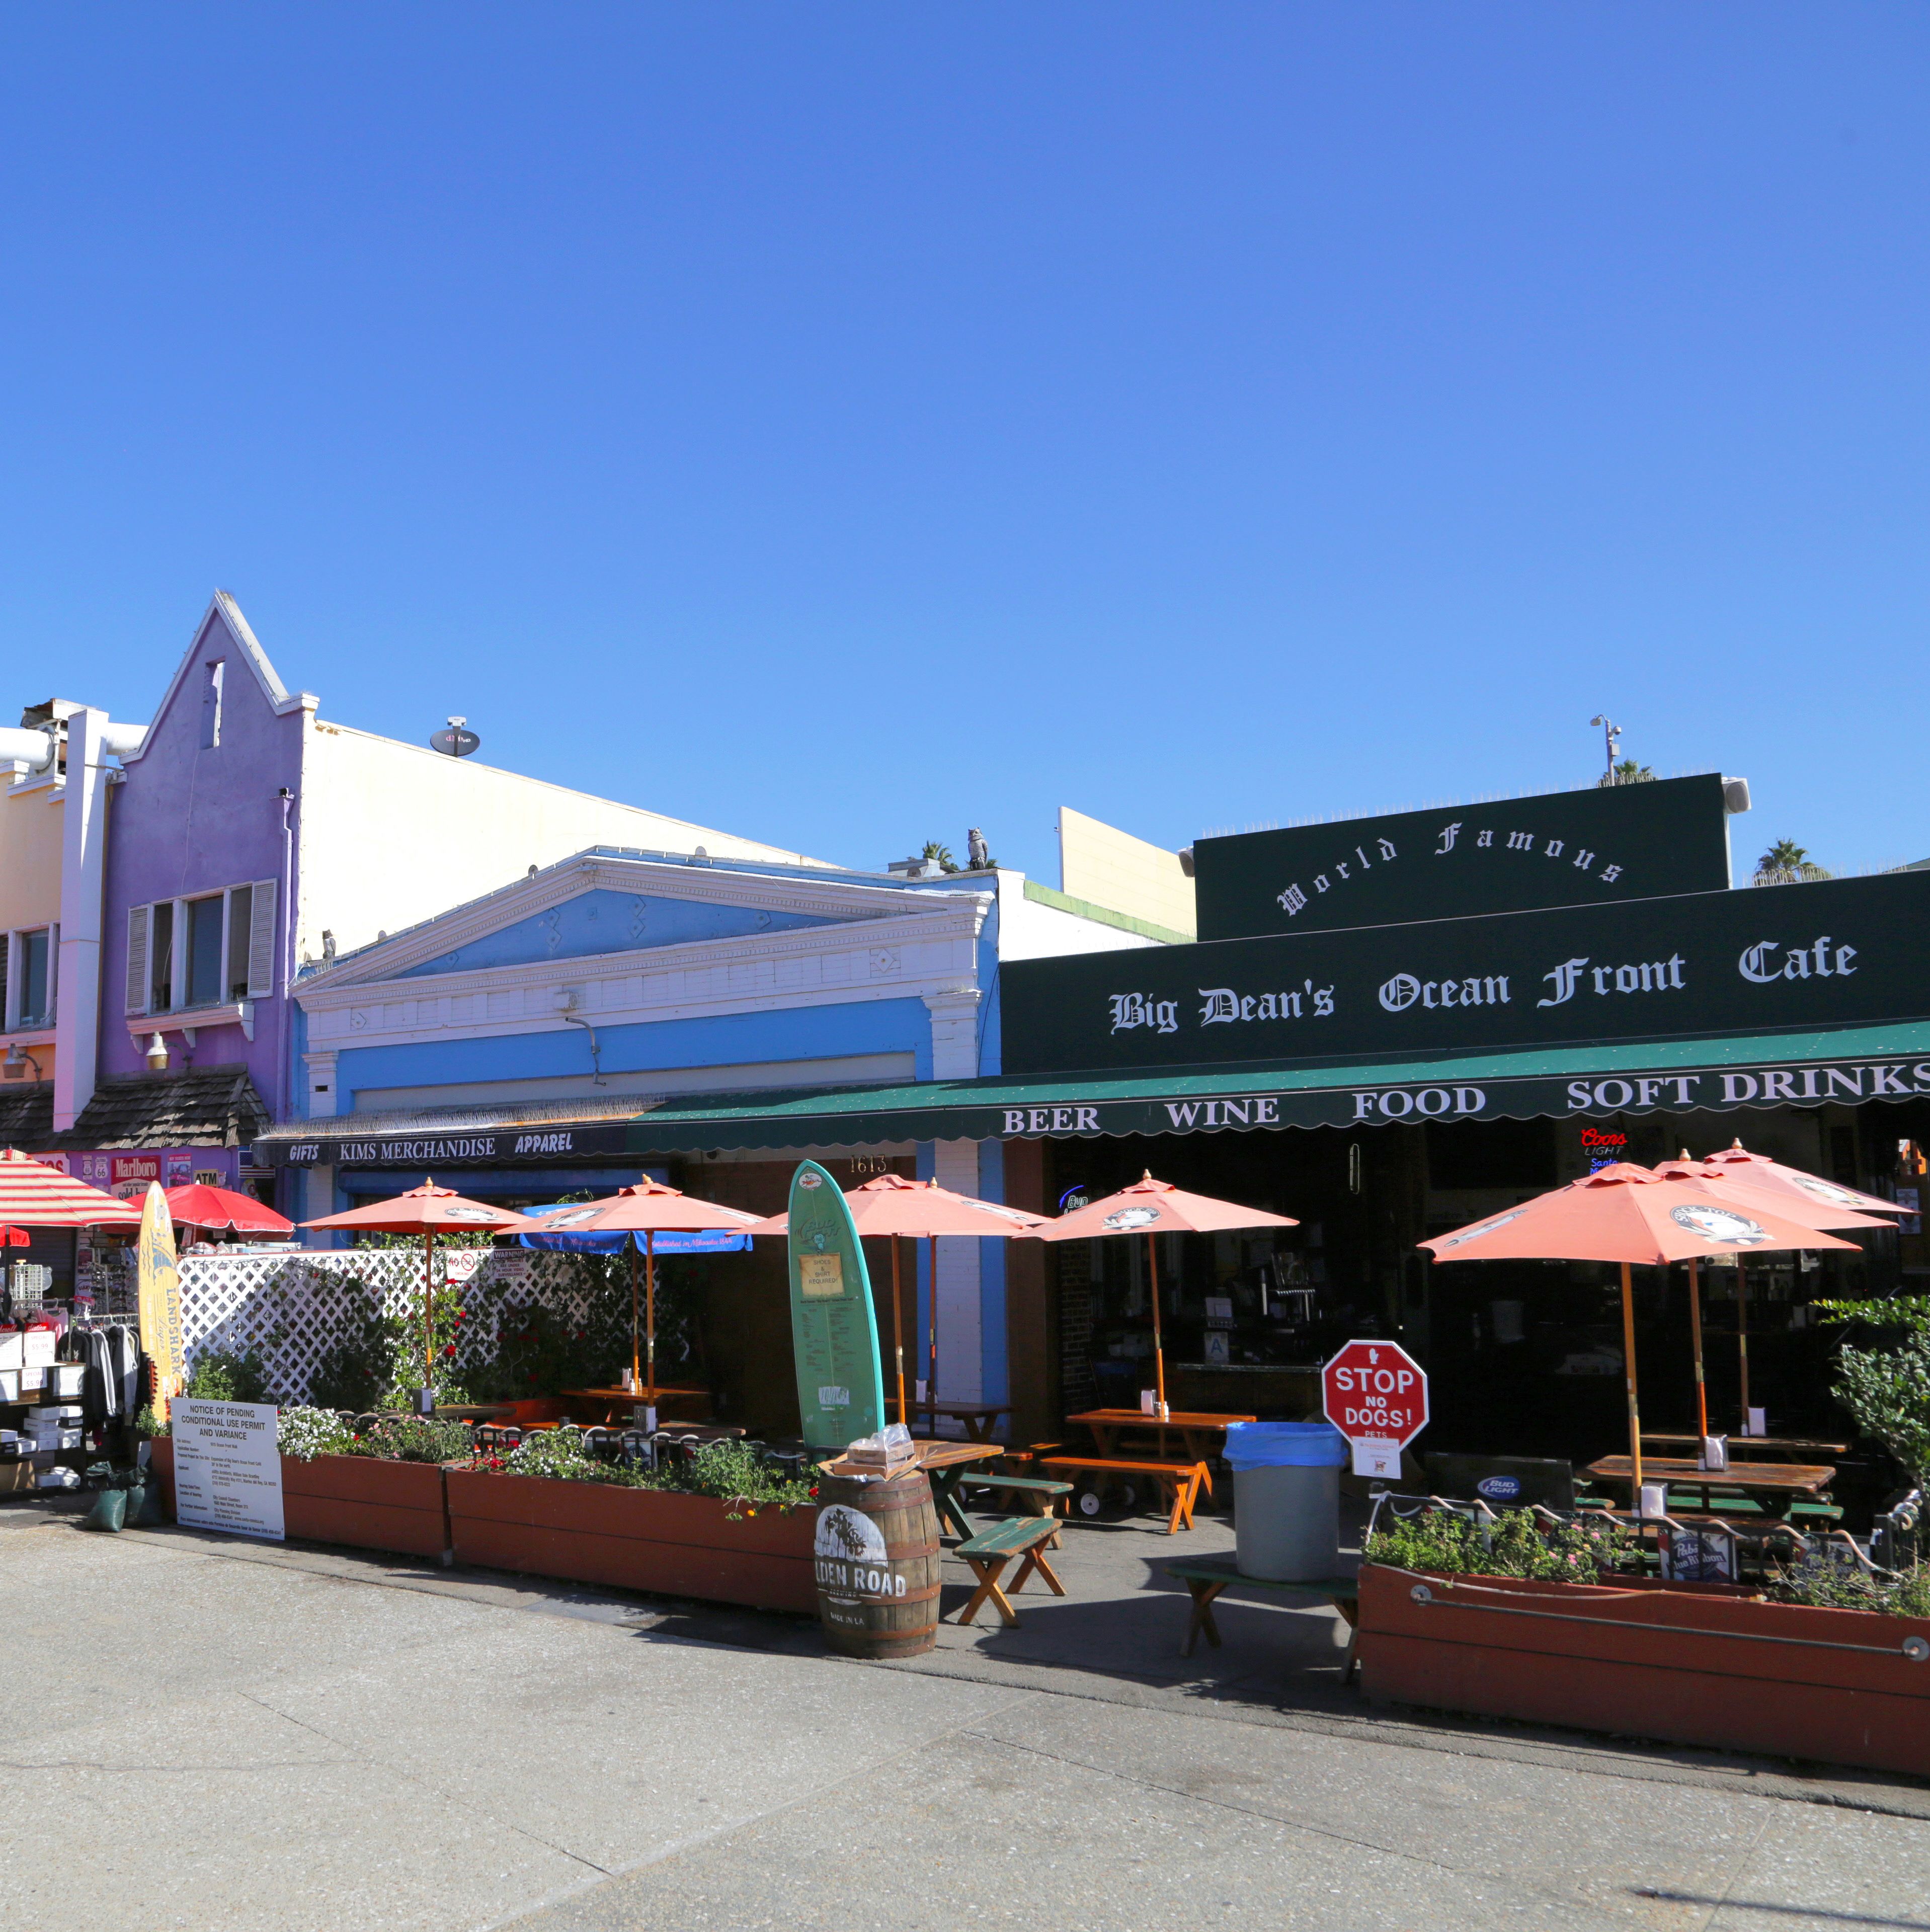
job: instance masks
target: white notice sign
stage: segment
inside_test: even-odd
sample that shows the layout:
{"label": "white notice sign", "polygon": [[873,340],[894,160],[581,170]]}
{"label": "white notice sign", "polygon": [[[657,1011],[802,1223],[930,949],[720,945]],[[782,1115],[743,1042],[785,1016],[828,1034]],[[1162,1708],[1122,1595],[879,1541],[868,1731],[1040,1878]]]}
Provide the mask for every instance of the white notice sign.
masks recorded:
{"label": "white notice sign", "polygon": [[278,1444],[278,1411],[273,1405],[234,1403],[179,1397],[172,1405],[176,1514],[179,1523],[270,1540],[285,1539],[281,1460]]}

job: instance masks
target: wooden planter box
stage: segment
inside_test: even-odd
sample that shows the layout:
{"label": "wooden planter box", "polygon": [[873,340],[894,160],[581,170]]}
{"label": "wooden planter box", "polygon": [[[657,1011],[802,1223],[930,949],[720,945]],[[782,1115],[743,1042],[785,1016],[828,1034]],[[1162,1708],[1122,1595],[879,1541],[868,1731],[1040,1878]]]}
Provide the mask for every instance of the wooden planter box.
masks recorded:
{"label": "wooden planter box", "polygon": [[[283,1456],[281,1461],[285,1534],[291,1538],[428,1558],[442,1558],[451,1547],[442,1470],[440,1465],[326,1455],[305,1462]],[[168,1514],[175,1515],[172,1439],[157,1437],[152,1444],[152,1464],[161,1477]]]}
{"label": "wooden planter box", "polygon": [[1906,1773],[1930,1775],[1930,1621],[1771,1603],[1738,1592],[1424,1575],[1370,1564],[1361,1569],[1358,1654],[1369,1698]]}
{"label": "wooden planter box", "polygon": [[452,1465],[444,1470],[455,1556],[459,1562],[636,1590],[775,1610],[815,1612],[816,1601],[813,1550],[815,1511],[806,1507],[786,1513],[768,1505],[731,1520],[722,1500],[595,1483],[482,1472]]}

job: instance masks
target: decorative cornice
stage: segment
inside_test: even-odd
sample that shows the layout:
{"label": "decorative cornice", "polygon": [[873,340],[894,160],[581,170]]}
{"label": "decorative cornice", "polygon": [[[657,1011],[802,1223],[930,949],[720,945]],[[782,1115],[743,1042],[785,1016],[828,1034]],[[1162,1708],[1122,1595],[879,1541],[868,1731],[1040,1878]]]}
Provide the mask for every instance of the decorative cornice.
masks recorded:
{"label": "decorative cornice", "polygon": [[[883,920],[916,921],[936,907],[948,913],[974,912],[975,933],[992,904],[989,893],[911,894],[895,888],[814,881],[806,884],[719,866],[716,870],[593,852],[581,854],[349,956],[305,982],[308,991],[392,983],[401,975],[596,890],[680,900],[695,904],[724,904],[830,920],[845,926]],[[688,946],[637,950],[617,957],[656,957],[687,952]],[[587,956],[576,962],[584,970],[606,956]],[[743,935],[750,940],[797,936],[774,934]],[[735,942],[689,942],[698,946]]]}

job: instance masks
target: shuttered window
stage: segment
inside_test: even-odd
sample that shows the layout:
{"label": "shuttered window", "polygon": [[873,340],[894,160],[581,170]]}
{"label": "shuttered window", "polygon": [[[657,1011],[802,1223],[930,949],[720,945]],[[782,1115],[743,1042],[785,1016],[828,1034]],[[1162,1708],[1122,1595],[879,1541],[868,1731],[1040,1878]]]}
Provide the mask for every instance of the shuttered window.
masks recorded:
{"label": "shuttered window", "polygon": [[275,988],[276,880],[269,879],[255,882],[251,890],[251,933],[248,962],[248,992],[251,998],[272,995]]}
{"label": "shuttered window", "polygon": [[148,1009],[148,908],[145,906],[130,906],[128,909],[128,1011],[131,1013],[145,1013]]}

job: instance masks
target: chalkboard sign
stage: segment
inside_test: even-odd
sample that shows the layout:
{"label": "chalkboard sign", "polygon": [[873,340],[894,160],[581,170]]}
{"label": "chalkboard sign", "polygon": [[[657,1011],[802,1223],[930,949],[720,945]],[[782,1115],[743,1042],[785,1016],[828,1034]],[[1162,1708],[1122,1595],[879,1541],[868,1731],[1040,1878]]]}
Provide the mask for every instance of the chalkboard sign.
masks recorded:
{"label": "chalkboard sign", "polygon": [[801,1163],[794,1176],[788,1204],[788,1256],[794,1354],[803,1435],[813,1449],[837,1449],[883,1428],[885,1420],[883,1382],[872,1297],[862,1247],[847,1204],[831,1175],[814,1162]]}

